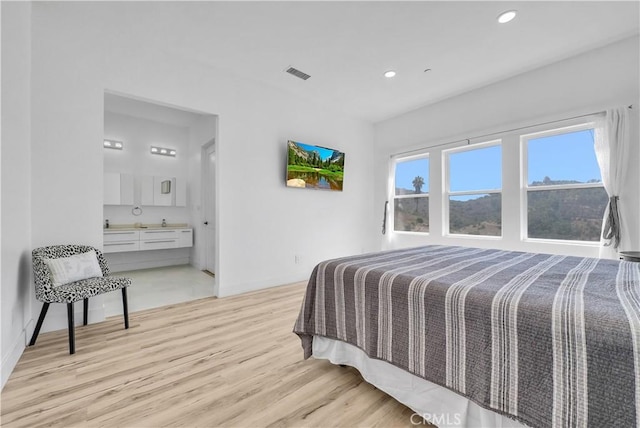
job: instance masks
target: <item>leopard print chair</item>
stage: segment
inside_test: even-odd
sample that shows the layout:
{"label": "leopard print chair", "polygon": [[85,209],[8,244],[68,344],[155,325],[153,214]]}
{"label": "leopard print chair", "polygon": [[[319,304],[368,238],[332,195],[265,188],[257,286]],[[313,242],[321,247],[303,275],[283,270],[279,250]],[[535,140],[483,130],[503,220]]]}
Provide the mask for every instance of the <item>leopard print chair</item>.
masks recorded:
{"label": "leopard print chair", "polygon": [[[126,288],[132,283],[129,278],[109,276],[109,270],[106,260],[101,252],[94,247],[79,245],[57,245],[37,248],[32,251],[32,258],[35,284],[36,298],[43,303],[42,309],[29,345],[34,346],[50,303],[67,303],[67,309],[69,336],[69,346],[70,354],[75,354],[74,319],[73,303],[83,299],[83,324],[88,325],[88,301],[90,297],[120,289],[122,290],[123,310],[125,329],[129,328],[127,296]],[[57,286],[53,284],[49,267],[45,264],[46,259],[63,258],[92,251],[95,251],[103,277],[97,277],[85,279]]]}

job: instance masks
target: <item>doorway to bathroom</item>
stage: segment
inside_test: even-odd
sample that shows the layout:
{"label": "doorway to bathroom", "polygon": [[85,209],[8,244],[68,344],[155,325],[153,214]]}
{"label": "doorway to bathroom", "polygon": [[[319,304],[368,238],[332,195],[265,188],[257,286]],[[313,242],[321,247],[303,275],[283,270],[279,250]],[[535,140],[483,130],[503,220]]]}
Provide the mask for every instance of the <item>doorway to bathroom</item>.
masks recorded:
{"label": "doorway to bathroom", "polygon": [[[125,246],[110,242],[102,247],[112,272],[133,278],[133,285],[130,291],[130,311],[141,310],[217,295],[217,278],[204,271],[216,272],[216,241],[215,142],[218,116],[109,91],[104,95],[104,186],[103,225],[106,237],[119,229],[136,231],[138,240]],[[114,301],[112,307],[106,298],[105,311],[106,316],[117,315],[122,305]],[[136,294],[140,294],[140,305],[136,303]],[[213,153],[207,154],[205,147]]]}

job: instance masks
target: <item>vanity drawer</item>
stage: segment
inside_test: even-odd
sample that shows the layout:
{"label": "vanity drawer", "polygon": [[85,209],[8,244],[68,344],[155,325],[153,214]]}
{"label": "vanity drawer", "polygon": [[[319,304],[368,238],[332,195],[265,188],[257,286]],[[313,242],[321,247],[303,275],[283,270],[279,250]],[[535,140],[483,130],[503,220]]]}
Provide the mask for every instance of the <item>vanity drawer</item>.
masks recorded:
{"label": "vanity drawer", "polygon": [[123,229],[108,230],[103,232],[103,243],[104,253],[124,252],[189,247],[193,246],[193,233],[192,229],[177,229],[171,228],[169,229],[131,230]]}
{"label": "vanity drawer", "polygon": [[148,240],[140,241],[140,246],[139,250],[150,250],[161,249],[178,248],[178,238],[173,239],[168,239]]}
{"label": "vanity drawer", "polygon": [[103,242],[108,242],[129,241],[139,241],[139,231],[105,231],[103,234]]}
{"label": "vanity drawer", "polygon": [[159,240],[174,239],[178,239],[178,234],[176,230],[147,230],[143,231],[140,231],[140,240]]}
{"label": "vanity drawer", "polygon": [[178,237],[178,246],[181,247],[192,247],[193,245],[193,230],[191,229],[182,229],[178,231],[179,236]]}
{"label": "vanity drawer", "polygon": [[[125,252],[132,251],[139,251],[139,241],[121,241],[121,242],[103,242],[103,253]],[[106,234],[105,236],[105,241],[106,241]]]}

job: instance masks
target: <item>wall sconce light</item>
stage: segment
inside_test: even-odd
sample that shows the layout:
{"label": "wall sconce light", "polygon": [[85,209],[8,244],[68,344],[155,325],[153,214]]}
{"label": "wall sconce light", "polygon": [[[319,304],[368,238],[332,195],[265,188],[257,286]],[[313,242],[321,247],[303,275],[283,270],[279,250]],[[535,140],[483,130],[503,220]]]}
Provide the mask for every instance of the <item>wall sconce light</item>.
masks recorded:
{"label": "wall sconce light", "polygon": [[151,146],[151,153],[154,154],[175,157],[177,153],[175,149],[163,148],[161,147]]}
{"label": "wall sconce light", "polygon": [[118,150],[123,150],[123,142],[121,141],[114,140],[104,139],[103,143],[103,147],[106,148]]}

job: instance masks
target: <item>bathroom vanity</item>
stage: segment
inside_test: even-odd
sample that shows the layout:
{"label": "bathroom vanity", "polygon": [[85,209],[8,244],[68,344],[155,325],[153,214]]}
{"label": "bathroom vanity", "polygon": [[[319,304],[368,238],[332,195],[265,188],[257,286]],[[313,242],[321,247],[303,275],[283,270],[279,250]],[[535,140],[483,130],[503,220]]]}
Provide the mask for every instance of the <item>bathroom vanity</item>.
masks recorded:
{"label": "bathroom vanity", "polygon": [[193,245],[193,229],[185,227],[174,226],[138,228],[134,227],[116,227],[108,229],[104,229],[103,236],[103,253],[109,253],[139,251],[192,247]]}

